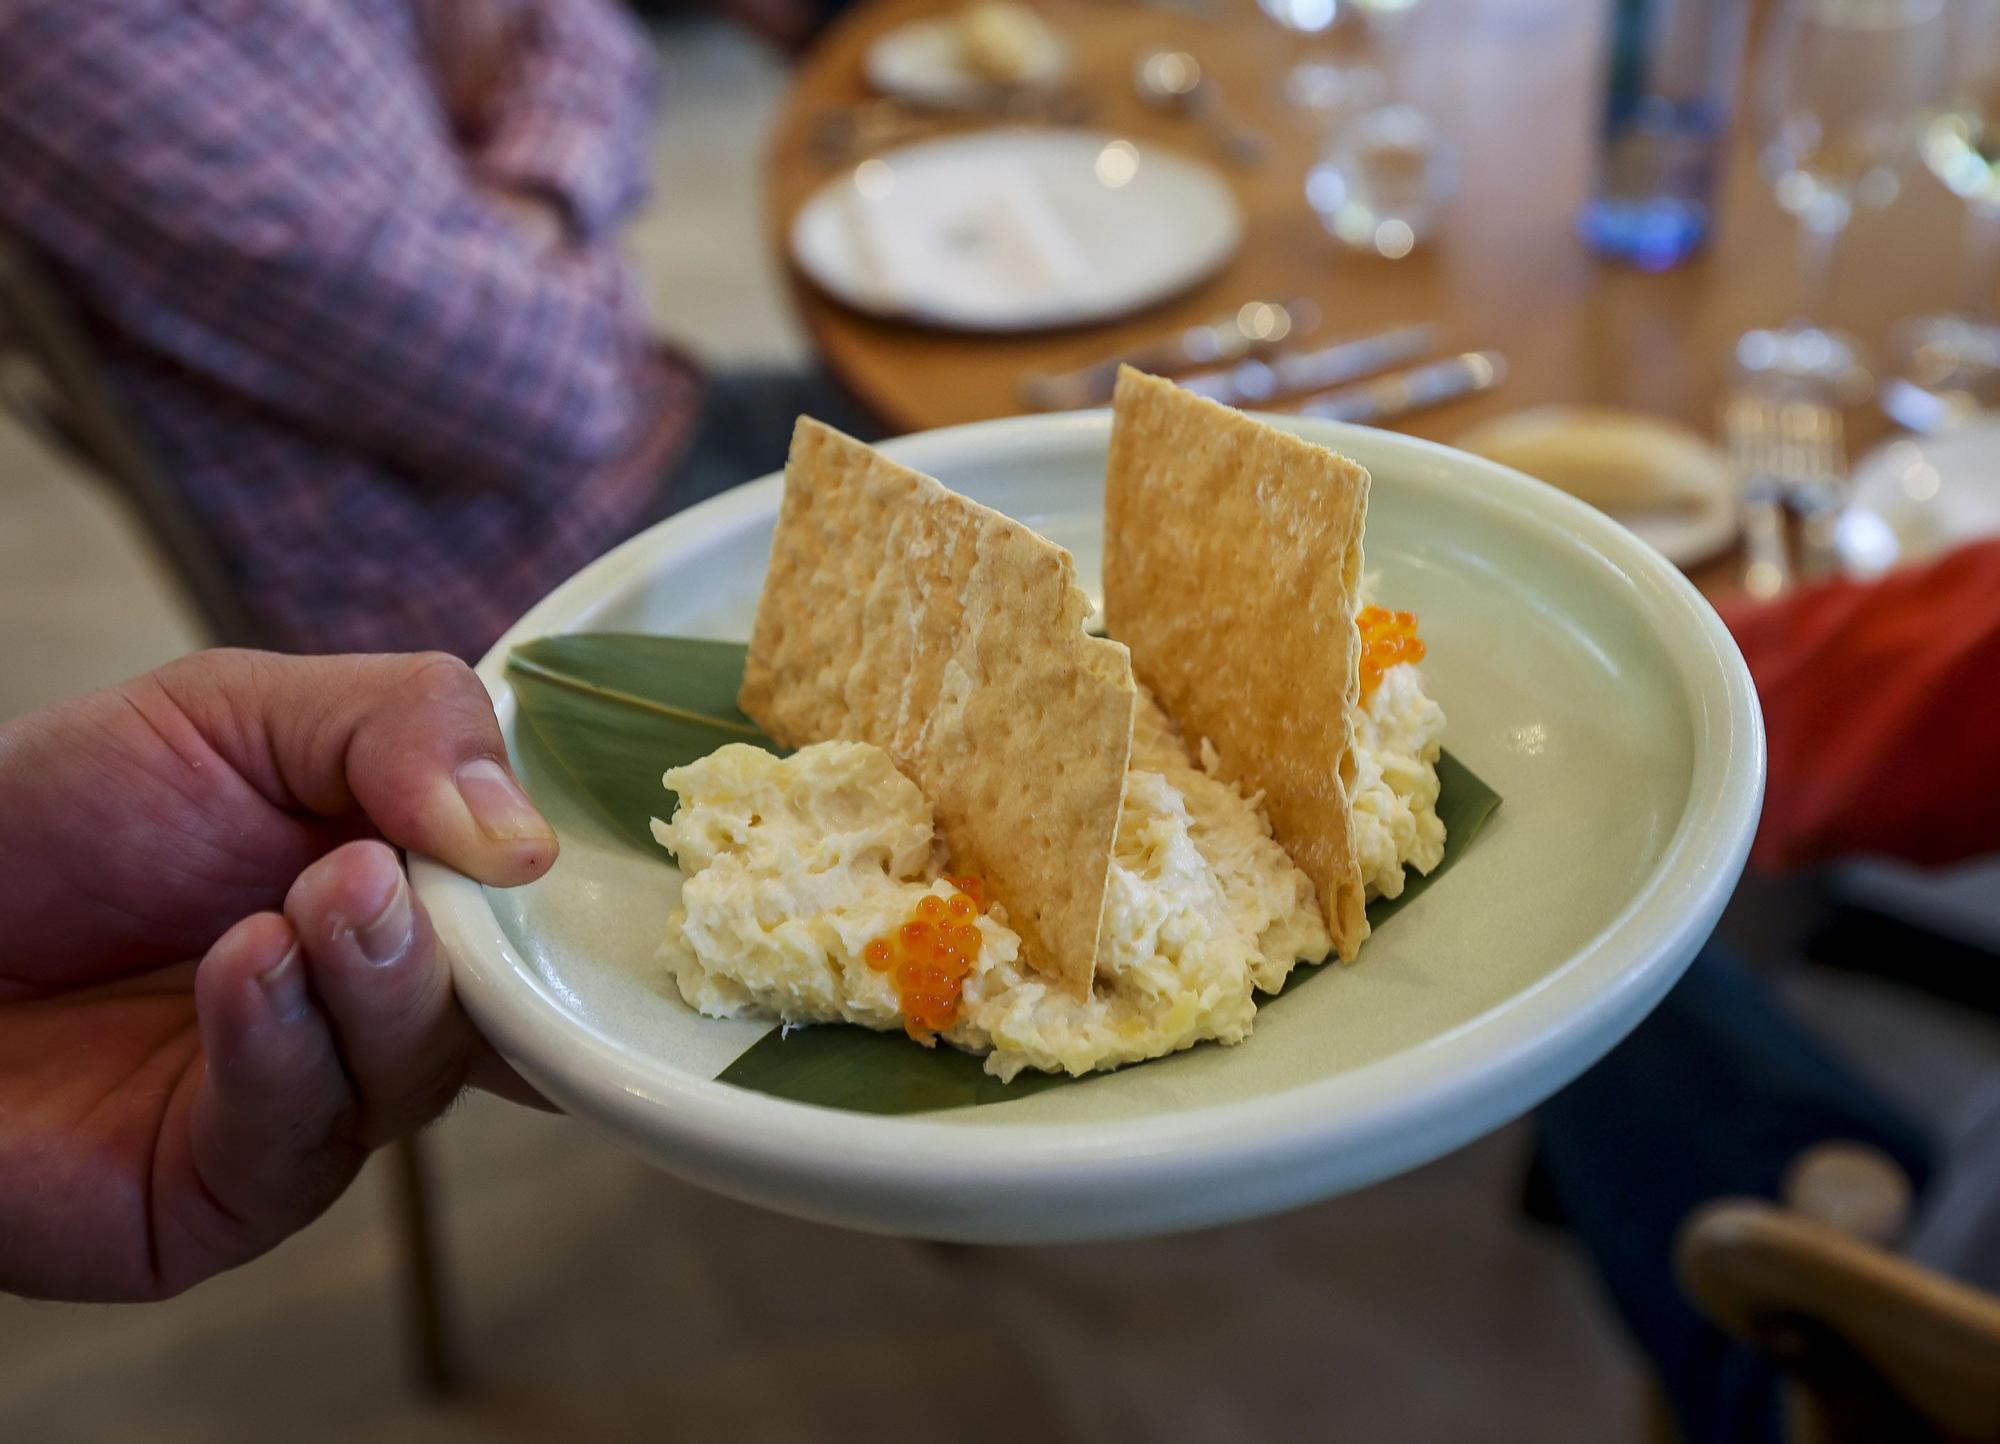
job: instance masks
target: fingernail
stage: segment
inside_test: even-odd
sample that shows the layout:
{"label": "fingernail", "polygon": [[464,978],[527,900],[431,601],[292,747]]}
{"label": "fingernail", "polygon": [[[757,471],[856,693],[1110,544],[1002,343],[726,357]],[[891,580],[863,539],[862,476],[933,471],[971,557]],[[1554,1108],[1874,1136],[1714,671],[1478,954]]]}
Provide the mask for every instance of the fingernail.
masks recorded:
{"label": "fingernail", "polygon": [[303,1019],[311,1008],[304,978],[301,949],[295,942],[279,961],[258,975],[257,980],[273,1013],[281,1022],[290,1023]]}
{"label": "fingernail", "polygon": [[390,897],[373,920],[354,929],[356,943],[365,960],[376,967],[387,966],[405,955],[412,933],[412,911],[409,889],[399,870]]}
{"label": "fingernail", "polygon": [[456,781],[461,796],[478,825],[493,840],[507,842],[547,838],[551,835],[548,825],[508,772],[492,759],[479,759],[466,764],[457,771]]}

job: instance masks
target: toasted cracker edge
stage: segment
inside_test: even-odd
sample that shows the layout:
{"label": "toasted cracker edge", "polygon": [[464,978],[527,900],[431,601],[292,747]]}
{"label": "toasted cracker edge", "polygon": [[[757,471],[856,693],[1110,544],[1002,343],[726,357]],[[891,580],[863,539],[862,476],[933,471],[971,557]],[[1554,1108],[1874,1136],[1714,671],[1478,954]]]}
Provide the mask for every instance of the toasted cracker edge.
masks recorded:
{"label": "toasted cracker edge", "polygon": [[1312,881],[1341,959],[1351,962],[1369,930],[1352,828],[1353,712],[1358,703],[1359,635],[1355,625],[1369,477],[1351,460],[1126,366],[1117,382],[1106,495],[1105,611],[1108,630],[1131,648],[1135,673],[1180,726],[1191,747],[1210,739],[1228,777],[1262,793],[1278,840]]}
{"label": "toasted cracker edge", "polygon": [[[1030,963],[1080,998],[1090,990],[1129,753],[1136,691],[1126,647],[1082,632],[1089,605],[1068,552],[1021,525],[817,421],[802,417],[795,431],[785,490],[739,699],[744,711],[788,747],[839,736],[879,744],[929,797],[956,867],[985,876],[1024,942]],[[1046,720],[1032,735],[1020,730],[1019,718],[1039,710]]]}

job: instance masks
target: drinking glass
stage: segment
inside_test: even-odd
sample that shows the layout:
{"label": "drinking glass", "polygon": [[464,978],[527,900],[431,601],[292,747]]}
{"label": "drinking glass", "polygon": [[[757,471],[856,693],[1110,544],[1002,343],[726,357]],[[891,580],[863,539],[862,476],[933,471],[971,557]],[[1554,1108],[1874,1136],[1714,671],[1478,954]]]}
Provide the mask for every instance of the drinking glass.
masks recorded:
{"label": "drinking glass", "polygon": [[1894,198],[1898,187],[1896,164],[1909,148],[1915,124],[1942,90],[1946,35],[1944,0],[1782,0],[1765,52],[1760,99],[1760,158],[1781,206],[1799,220],[1798,318],[1780,330],[1751,332],[1738,344],[1738,364],[1747,371],[1833,384],[1844,391],[1866,376],[1864,352],[1855,339],[1816,320],[1826,313],[1838,244],[1857,206],[1880,207]]}
{"label": "drinking glass", "polygon": [[1350,8],[1359,11],[1374,59],[1366,66],[1371,82],[1344,81],[1347,103],[1326,114],[1321,155],[1307,176],[1306,197],[1329,232],[1347,246],[1397,260],[1430,235],[1457,185],[1457,151],[1423,103],[1422,48],[1430,38],[1422,22],[1432,6],[1424,0],[1349,0]]}
{"label": "drinking glass", "polygon": [[1915,430],[1938,430],[1964,420],[1979,409],[2000,404],[2000,315],[1995,312],[1995,286],[2000,277],[2000,0],[1955,0],[1949,19],[1950,47],[1943,104],[1927,118],[1919,149],[1932,174],[1968,203],[1959,311],[1954,313],[1916,318],[1899,327],[1894,340],[1898,372],[1884,388],[1883,404],[1893,417]]}
{"label": "drinking glass", "polygon": [[1398,23],[1398,15],[1417,0],[1258,0],[1260,10],[1284,31],[1306,39],[1306,46],[1284,75],[1280,90],[1295,120],[1321,136],[1343,117],[1381,101],[1387,83],[1377,51]]}

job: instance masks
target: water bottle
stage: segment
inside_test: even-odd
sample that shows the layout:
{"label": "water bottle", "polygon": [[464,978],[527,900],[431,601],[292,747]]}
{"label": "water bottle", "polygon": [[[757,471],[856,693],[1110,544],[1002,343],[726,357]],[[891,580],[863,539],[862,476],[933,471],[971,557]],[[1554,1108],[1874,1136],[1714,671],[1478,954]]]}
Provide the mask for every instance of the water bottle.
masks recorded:
{"label": "water bottle", "polygon": [[1580,237],[1596,253],[1649,270],[1666,270],[1693,255],[1706,241],[1744,38],[1748,0],[1617,0],[1610,28],[1596,188],[1579,218]]}

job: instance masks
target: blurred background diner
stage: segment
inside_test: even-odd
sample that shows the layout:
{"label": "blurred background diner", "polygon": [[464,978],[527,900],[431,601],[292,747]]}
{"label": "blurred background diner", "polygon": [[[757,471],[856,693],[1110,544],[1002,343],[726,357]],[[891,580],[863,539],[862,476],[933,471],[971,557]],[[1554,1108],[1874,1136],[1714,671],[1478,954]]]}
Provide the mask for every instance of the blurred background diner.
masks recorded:
{"label": "blurred background diner", "polygon": [[1236,404],[1385,425],[1501,459],[1608,510],[1676,562],[1731,622],[1765,694],[1773,779],[1756,859],[1712,946],[1654,1020],[1541,1114],[1407,1176],[1293,1215],[1190,1237],[1071,1250],[953,1249],[837,1234],[696,1192],[566,1121],[475,1097],[276,1253],[164,1305],[114,1310],[0,1300],[0,1438],[884,1438],[954,1420],[979,1437],[1538,1439],[2000,1438],[2000,701],[2000,0],[728,0],[721,8],[579,0],[46,4],[0,4],[0,722],[219,641],[304,650],[482,650],[548,587],[645,524],[776,466],[800,410],[869,436],[1102,403],[1122,359]]}

